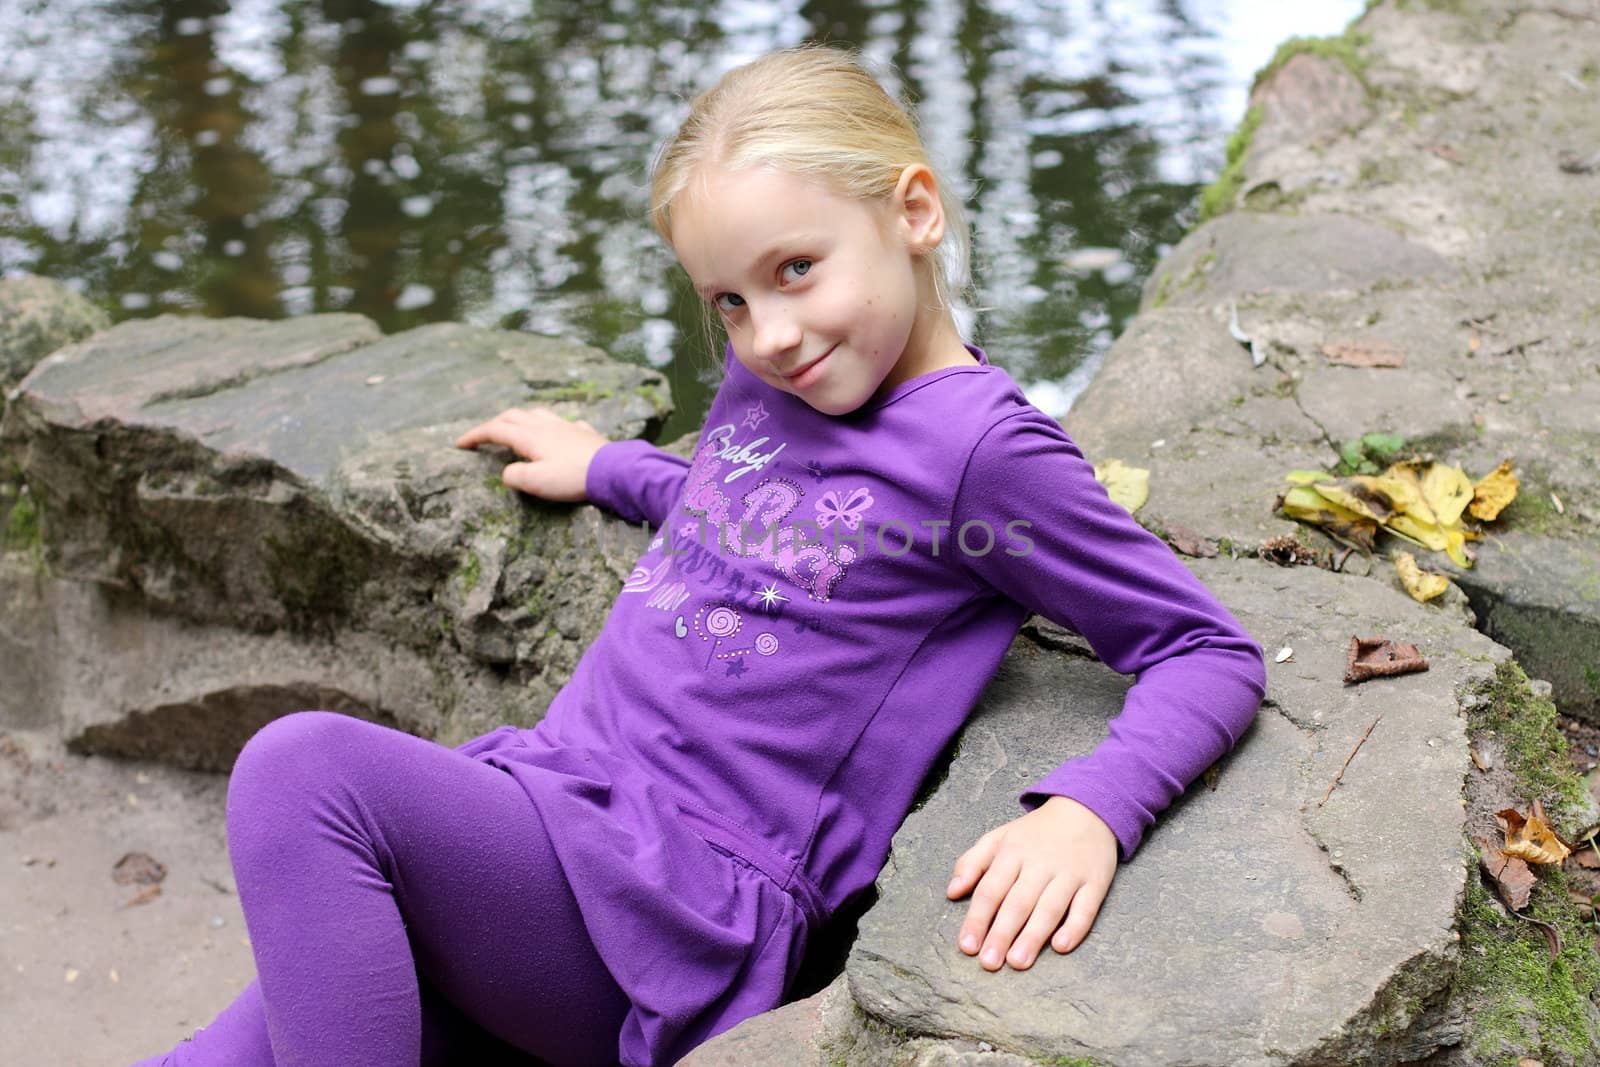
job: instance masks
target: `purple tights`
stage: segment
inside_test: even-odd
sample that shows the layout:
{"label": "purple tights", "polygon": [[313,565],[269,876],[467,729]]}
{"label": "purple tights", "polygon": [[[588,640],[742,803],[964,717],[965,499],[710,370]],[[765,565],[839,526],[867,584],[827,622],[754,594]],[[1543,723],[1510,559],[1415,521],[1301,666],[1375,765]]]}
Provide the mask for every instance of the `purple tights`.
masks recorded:
{"label": "purple tights", "polygon": [[597,954],[535,808],[510,774],[430,741],[332,712],[305,711],[273,721],[244,747],[230,777],[227,805],[229,850],[259,976],[209,1025],[172,1050],[135,1067],[397,1067],[445,1063],[615,1064],[619,1030],[629,1004]]}

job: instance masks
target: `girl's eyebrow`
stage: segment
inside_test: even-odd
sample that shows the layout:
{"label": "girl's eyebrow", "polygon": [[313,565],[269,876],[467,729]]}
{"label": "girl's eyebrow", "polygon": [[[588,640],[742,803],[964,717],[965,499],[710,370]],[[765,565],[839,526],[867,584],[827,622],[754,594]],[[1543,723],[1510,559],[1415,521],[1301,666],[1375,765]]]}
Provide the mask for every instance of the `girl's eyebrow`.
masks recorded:
{"label": "girl's eyebrow", "polygon": [[[817,243],[820,239],[817,234],[810,232],[801,232],[785,236],[776,241],[747,268],[746,274],[760,274],[776,260],[790,258],[796,253],[792,250]],[[696,293],[709,300],[716,291],[721,291],[724,287],[713,285],[695,285]]]}

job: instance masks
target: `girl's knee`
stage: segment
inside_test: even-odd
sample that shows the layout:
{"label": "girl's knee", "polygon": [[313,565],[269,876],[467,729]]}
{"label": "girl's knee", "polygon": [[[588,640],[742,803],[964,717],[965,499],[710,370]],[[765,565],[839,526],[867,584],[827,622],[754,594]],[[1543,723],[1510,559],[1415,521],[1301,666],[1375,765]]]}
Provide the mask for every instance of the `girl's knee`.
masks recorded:
{"label": "girl's knee", "polygon": [[242,748],[230,774],[228,789],[228,807],[244,802],[258,789],[267,796],[280,801],[296,783],[316,779],[328,754],[340,746],[340,738],[356,720],[335,712],[310,710],[294,712],[271,721],[257,731]]}

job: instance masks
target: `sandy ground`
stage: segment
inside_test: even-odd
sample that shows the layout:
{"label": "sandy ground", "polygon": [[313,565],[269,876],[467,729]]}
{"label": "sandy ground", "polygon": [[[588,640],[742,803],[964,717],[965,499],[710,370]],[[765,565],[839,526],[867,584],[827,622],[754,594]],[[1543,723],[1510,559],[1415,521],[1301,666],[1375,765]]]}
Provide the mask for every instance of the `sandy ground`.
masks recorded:
{"label": "sandy ground", "polygon": [[[20,731],[0,731],[0,1064],[64,1067],[122,1067],[173,1046],[220,1011],[254,976],[254,966],[226,852],[224,814],[226,778],[154,765],[71,755],[52,737]],[[112,877],[119,860],[130,852],[144,853],[166,868],[156,888],[136,882],[121,885]]]}

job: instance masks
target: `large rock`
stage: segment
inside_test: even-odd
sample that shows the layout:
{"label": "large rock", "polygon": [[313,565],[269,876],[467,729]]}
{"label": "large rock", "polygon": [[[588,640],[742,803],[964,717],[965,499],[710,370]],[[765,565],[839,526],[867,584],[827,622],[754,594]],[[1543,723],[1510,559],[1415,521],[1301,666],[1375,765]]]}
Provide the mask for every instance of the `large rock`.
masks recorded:
{"label": "large rock", "polygon": [[59,282],[34,275],[0,280],[0,394],[6,393],[41,359],[58,348],[109,326],[109,317],[83,297]]}
{"label": "large rock", "polygon": [[[1227,445],[1187,467],[1152,453],[1152,526],[1170,516],[1202,534],[1232,538],[1272,530],[1271,517],[1252,518],[1245,501],[1270,504],[1272,467],[1286,470],[1281,419],[1255,425],[1252,396],[1273,381],[1333,448],[1374,431],[1405,436],[1411,447],[1481,476],[1510,456],[1522,481],[1521,497],[1487,533],[1476,567],[1456,574],[1490,632],[1508,644],[1531,671],[1552,681],[1562,710],[1600,722],[1600,467],[1600,301],[1593,280],[1600,253],[1595,176],[1562,168],[1600,143],[1600,113],[1582,76],[1600,50],[1600,21],[1551,9],[1519,9],[1487,2],[1412,10],[1381,4],[1361,19],[1366,81],[1380,92],[1387,109],[1348,135],[1326,136],[1347,109],[1336,101],[1307,99],[1310,67],[1295,58],[1259,89],[1271,136],[1244,156],[1244,204],[1276,208],[1234,211],[1196,230],[1167,257],[1146,290],[1146,307],[1194,307],[1225,324],[1232,302],[1244,331],[1261,343],[1268,360],[1253,382],[1222,356],[1226,344],[1194,333],[1218,385],[1195,390],[1192,371],[1163,380],[1152,355],[1137,339],[1147,314],[1112,351],[1098,382],[1068,417],[1087,440],[1131,450],[1111,429],[1132,424],[1136,409],[1154,415],[1141,437],[1188,441],[1230,392],[1247,414],[1230,427]],[[1326,357],[1325,344],[1384,345],[1404,359],[1401,367],[1341,367]],[[1138,381],[1176,406],[1169,413],[1136,396]],[[1172,494],[1193,483],[1217,489],[1177,502]],[[1442,554],[1423,563],[1451,571]],[[1280,195],[1251,197],[1271,185]]]}
{"label": "large rock", "polygon": [[[45,358],[18,387],[0,432],[0,445],[25,479],[34,521],[31,566],[0,575],[0,593],[40,610],[0,638],[7,655],[33,656],[24,673],[31,688],[6,703],[54,708],[79,747],[226,768],[238,743],[275,710],[332,706],[450,740],[505,722],[534,722],[598,628],[645,535],[591,508],[555,507],[507,492],[498,479],[506,457],[457,451],[450,443],[466,427],[512,405],[546,404],[618,438],[653,433],[669,408],[662,376],[557,339],[441,324],[386,338],[359,316],[330,315],[276,322],[163,318],[125,323]],[[113,668],[96,672],[44,651],[58,639]]]}
{"label": "large rock", "polygon": [[[1017,816],[1016,793],[1060,760],[1097,744],[1128,683],[1094,661],[1019,643],[969,723],[945,783],[902,827],[847,966],[850,987],[864,1010],[902,1030],[977,1039],[1038,1058],[1083,1056],[1114,1065],[1394,1063],[1420,1058],[1461,1035],[1436,1017],[1459,954],[1454,917],[1472,857],[1463,851],[1463,779],[1469,765],[1458,695],[1488,684],[1505,651],[1461,623],[1376,582],[1309,569],[1282,570],[1260,561],[1198,561],[1193,568],[1269,650],[1291,645],[1294,658],[1269,668],[1269,698],[1254,727],[1221,769],[1214,788],[1198,782],[1153,830],[1134,862],[1123,866],[1091,936],[1068,957],[1046,952],[1029,971],[986,973],[954,946],[967,905],[943,896],[953,862],[983,831]],[[1347,687],[1341,683],[1350,636],[1380,634],[1417,643],[1432,665],[1426,672]],[[1342,763],[1374,720],[1379,721],[1323,804]]]}

